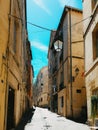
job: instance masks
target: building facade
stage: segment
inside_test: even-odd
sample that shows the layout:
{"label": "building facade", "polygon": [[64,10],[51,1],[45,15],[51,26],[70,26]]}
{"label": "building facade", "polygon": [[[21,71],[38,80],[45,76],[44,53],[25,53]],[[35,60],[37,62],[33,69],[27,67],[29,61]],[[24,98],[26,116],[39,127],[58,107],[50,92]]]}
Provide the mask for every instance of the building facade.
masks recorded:
{"label": "building facade", "polygon": [[[55,58],[54,52],[56,55],[56,51],[54,49],[53,43],[56,32],[57,31],[53,30],[51,32],[50,38],[50,42],[48,52],[48,76],[49,74],[48,79],[49,93],[49,100],[50,98],[49,102],[49,106],[51,111],[57,111],[57,103],[58,105],[57,99],[58,101],[57,94],[57,88],[56,84],[54,84],[55,79],[54,81],[55,77],[54,72],[56,68],[54,67],[56,67],[55,62],[56,61]],[[52,99],[56,98],[55,99],[55,100]]]}
{"label": "building facade", "polygon": [[[54,59],[54,63],[52,67],[53,68],[52,75],[53,76],[54,76],[53,82],[51,87],[53,86],[54,91],[52,95],[53,95],[53,100],[52,102],[56,101],[56,104],[54,110],[58,112],[61,115],[65,116],[69,118],[73,118],[75,119],[80,118],[82,117],[81,113],[83,113],[86,117],[86,90],[84,80],[84,55],[83,34],[82,27],[83,29],[82,23],[78,24],[75,24],[82,20],[82,11],[78,9],[66,6],[65,7],[62,16],[55,35],[54,38],[53,42],[51,43],[52,45],[50,49],[52,50]],[[63,43],[63,47],[61,51],[62,52],[56,52],[53,47],[55,42],[61,42]],[[49,61],[53,61],[52,60],[49,56]]]}
{"label": "building facade", "polygon": [[5,1],[1,0],[0,3],[0,98],[1,96],[0,103],[0,130],[9,130],[15,127],[18,123],[22,116],[22,115],[27,108],[28,104],[29,100],[28,102],[27,83],[27,64],[26,62],[27,58],[27,46],[26,48],[27,40],[27,34],[26,15],[26,1],[24,0],[7,0],[5,5]]}
{"label": "building facade", "polygon": [[35,85],[33,89],[35,89],[36,93],[35,91],[36,96],[33,97],[36,98],[37,102],[33,103],[36,105],[40,107],[48,108],[49,104],[49,96],[48,81],[48,67],[46,66],[42,68],[39,73],[37,77],[36,83],[36,87]]}
{"label": "building facade", "polygon": [[85,81],[87,92],[87,109],[88,121],[94,124],[96,124],[96,122],[98,117],[98,113],[97,111],[98,107],[97,103],[98,95],[98,79],[97,81],[98,73],[98,0],[83,0],[83,19],[87,19],[83,22],[84,26],[84,34],[85,50]]}
{"label": "building facade", "polygon": [[31,51],[30,44],[29,40],[27,38],[26,48],[27,52],[26,50],[27,54],[26,52],[27,56],[26,57],[26,61],[27,75],[26,73],[27,77],[26,76],[27,80],[27,87],[26,85],[27,90],[28,104],[29,102],[28,106],[31,107],[33,106],[33,82],[34,72],[32,64],[31,66],[32,55]]}

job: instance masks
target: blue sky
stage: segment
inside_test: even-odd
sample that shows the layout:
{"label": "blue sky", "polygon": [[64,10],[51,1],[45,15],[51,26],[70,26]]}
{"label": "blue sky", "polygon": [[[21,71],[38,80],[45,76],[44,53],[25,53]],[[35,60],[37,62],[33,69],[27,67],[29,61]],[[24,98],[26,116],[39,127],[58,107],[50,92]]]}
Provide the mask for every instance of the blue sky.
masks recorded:
{"label": "blue sky", "polygon": [[[82,9],[82,0],[27,0],[27,21],[42,27],[49,28],[51,30],[56,30],[63,11],[65,5],[69,5],[77,8]],[[34,80],[35,80],[38,73],[41,68],[48,65],[48,61],[47,57],[49,41],[50,37],[50,32],[46,30],[44,30],[40,28],[35,27],[27,23],[28,33],[29,40],[31,43],[32,56],[33,58],[31,62],[34,68]]]}

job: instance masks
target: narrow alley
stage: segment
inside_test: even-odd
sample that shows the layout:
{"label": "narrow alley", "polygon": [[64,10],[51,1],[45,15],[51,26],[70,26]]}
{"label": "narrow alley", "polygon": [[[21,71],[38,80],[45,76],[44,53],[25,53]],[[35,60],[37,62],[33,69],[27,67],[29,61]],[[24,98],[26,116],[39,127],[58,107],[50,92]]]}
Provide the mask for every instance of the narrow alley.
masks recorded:
{"label": "narrow alley", "polygon": [[29,123],[25,126],[25,130],[90,130],[90,129],[87,125],[78,123],[75,122],[67,119],[66,118],[56,114],[57,113],[53,113],[47,109],[36,107],[36,109],[33,117],[32,118],[31,122]]}
{"label": "narrow alley", "polygon": [[0,98],[0,130],[98,130],[98,0],[0,0]]}

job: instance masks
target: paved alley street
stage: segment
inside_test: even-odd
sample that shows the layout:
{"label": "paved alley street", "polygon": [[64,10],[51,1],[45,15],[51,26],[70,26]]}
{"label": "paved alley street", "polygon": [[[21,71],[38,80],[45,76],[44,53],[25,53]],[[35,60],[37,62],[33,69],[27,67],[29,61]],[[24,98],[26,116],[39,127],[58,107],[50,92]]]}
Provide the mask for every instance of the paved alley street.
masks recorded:
{"label": "paved alley street", "polygon": [[90,130],[90,129],[87,125],[74,122],[63,117],[61,117],[61,116],[51,112],[47,109],[38,108],[38,106],[35,111],[34,116],[32,118],[31,123],[29,123],[25,126],[25,130]]}

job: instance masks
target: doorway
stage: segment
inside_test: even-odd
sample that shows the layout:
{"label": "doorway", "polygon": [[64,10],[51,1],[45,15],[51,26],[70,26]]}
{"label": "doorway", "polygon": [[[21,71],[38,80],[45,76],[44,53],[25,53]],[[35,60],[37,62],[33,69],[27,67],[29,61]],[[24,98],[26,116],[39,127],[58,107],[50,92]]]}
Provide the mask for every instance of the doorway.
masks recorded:
{"label": "doorway", "polygon": [[7,117],[7,130],[12,130],[10,129],[14,128],[14,94],[15,96],[14,88],[13,90],[10,86],[9,88],[8,97],[8,104]]}

